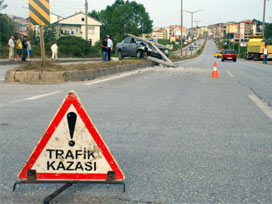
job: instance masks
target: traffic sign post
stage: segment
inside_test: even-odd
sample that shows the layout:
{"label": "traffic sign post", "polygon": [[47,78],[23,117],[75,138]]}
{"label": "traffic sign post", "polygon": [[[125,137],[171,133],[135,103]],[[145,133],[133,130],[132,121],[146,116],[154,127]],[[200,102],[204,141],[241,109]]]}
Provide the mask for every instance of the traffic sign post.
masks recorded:
{"label": "traffic sign post", "polygon": [[105,143],[81,104],[75,92],[69,92],[48,128],[24,166],[18,176],[20,180],[14,184],[13,190],[15,190],[17,184],[28,183],[64,183],[66,184],[46,198],[45,202],[49,203],[52,199],[75,183],[90,183],[113,184],[119,184],[123,185],[123,191],[125,191],[125,185],[122,181],[126,178],[114,159]]}
{"label": "traffic sign post", "polygon": [[45,25],[49,25],[50,23],[50,11],[49,0],[28,0],[29,4],[29,20],[32,25],[39,25],[40,44],[41,50],[41,56],[42,60],[45,60],[45,54],[44,39],[43,26]]}

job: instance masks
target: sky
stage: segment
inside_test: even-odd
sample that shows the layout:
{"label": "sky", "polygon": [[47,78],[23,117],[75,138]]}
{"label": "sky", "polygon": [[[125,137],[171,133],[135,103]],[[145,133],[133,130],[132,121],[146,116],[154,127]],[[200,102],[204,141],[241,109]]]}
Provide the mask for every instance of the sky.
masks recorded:
{"label": "sky", "polygon": [[[262,21],[264,0],[183,0],[183,9],[190,11],[203,10],[194,14],[194,21],[199,21],[198,26],[205,26],[221,22],[225,23],[231,21],[239,21],[247,19],[257,19]],[[150,16],[154,27],[166,27],[172,25],[180,25],[181,0],[134,0],[138,3],[143,4]],[[55,14],[65,17],[72,15],[76,12],[84,11],[85,0],[50,0],[50,11]],[[3,0],[9,6],[0,12],[22,17],[28,17],[28,0]],[[116,0],[88,0],[89,7],[89,11],[94,10],[99,11],[106,8],[107,5],[113,4]],[[272,0],[267,1],[266,14],[266,22],[272,23]],[[191,14],[184,12],[183,15],[183,23],[185,27],[191,27]]]}

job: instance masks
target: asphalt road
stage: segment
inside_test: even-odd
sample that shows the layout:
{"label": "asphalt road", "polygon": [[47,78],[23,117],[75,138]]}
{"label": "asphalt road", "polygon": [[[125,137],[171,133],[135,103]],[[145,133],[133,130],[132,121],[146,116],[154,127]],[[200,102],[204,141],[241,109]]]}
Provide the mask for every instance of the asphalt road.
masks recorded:
{"label": "asphalt road", "polygon": [[[1,147],[0,152],[1,172],[0,177],[1,203],[41,203],[44,198],[61,185],[47,184],[20,185],[15,192],[11,192],[13,184],[17,179],[17,175],[51,121],[65,96],[69,90],[75,90],[80,98],[83,105],[126,176],[126,190],[123,194],[121,186],[76,184],[54,199],[52,203],[95,203],[99,204],[160,203],[272,203],[272,197],[272,79],[272,66],[241,61],[235,62],[222,62],[212,57],[216,49],[214,41],[208,41],[204,54],[197,58],[181,62],[178,68],[149,68],[127,76],[72,83],[31,85],[25,84],[0,82],[1,93],[0,106]],[[210,78],[215,60],[218,66],[219,79]]]}

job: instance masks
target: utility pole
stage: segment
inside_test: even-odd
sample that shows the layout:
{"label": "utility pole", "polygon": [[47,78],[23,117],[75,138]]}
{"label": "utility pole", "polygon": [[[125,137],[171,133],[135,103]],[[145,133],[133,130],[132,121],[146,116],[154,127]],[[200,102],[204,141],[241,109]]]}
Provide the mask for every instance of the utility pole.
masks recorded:
{"label": "utility pole", "polygon": [[265,23],[265,19],[266,5],[266,0],[264,0],[264,4],[263,13],[263,19],[262,32],[263,37],[264,37]]}
{"label": "utility pole", "polygon": [[183,55],[183,0],[181,0],[181,58]]}
{"label": "utility pole", "polygon": [[88,40],[88,2],[89,1],[85,0],[85,40],[89,41]]}
{"label": "utility pole", "polygon": [[43,26],[41,25],[39,25],[40,33],[39,32],[40,38],[40,43],[41,53],[41,57],[42,61],[45,61],[45,53],[44,38],[44,33]]}
{"label": "utility pole", "polygon": [[193,14],[199,12],[203,10],[190,11],[184,10],[182,11],[184,11],[191,14],[191,57],[192,55],[193,48],[192,47],[193,41]]}

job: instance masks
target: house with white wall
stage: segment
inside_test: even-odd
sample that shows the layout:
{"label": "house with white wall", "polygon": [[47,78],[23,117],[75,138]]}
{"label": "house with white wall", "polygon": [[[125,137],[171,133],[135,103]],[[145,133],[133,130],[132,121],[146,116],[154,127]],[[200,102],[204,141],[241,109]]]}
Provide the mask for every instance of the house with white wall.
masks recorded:
{"label": "house with white wall", "polygon": [[[82,11],[73,15],[59,20],[53,23],[56,29],[57,34],[59,37],[62,36],[68,35],[73,36],[80,37],[85,40],[85,15]],[[98,41],[100,40],[100,28],[102,24],[98,21],[93,18],[88,16],[88,38],[87,40],[91,42],[92,46],[93,45]]]}

